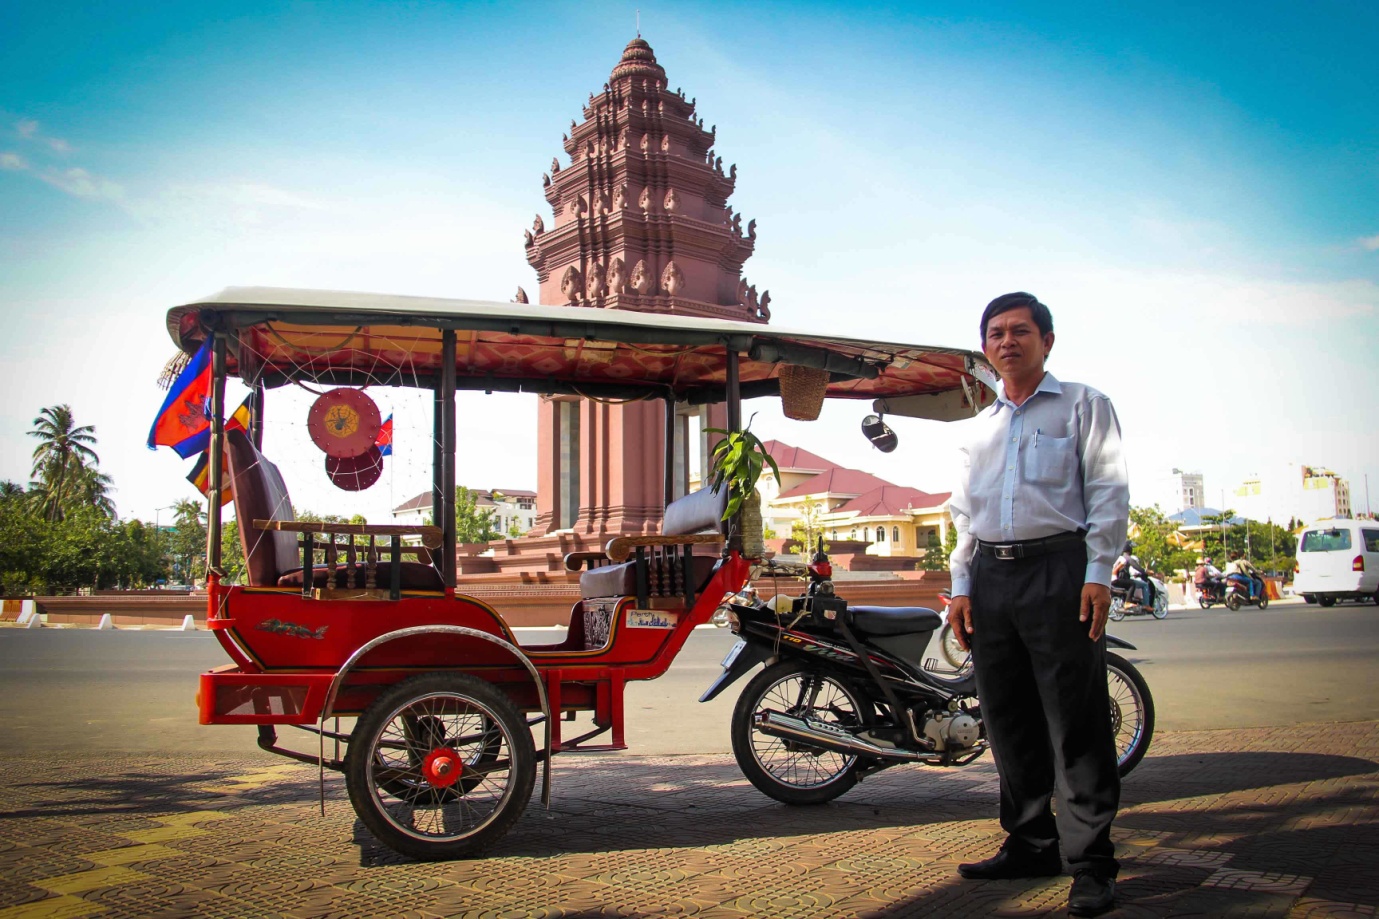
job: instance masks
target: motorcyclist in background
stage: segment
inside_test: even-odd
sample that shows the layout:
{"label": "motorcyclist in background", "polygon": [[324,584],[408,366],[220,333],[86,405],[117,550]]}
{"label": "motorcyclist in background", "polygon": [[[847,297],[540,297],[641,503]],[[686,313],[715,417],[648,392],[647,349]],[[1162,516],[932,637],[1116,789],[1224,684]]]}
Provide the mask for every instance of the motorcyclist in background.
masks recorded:
{"label": "motorcyclist in background", "polygon": [[1230,560],[1225,571],[1227,578],[1235,576],[1243,579],[1249,583],[1251,592],[1251,599],[1256,599],[1263,596],[1264,582],[1257,570],[1249,560],[1243,557],[1243,553],[1238,550],[1230,552]]}
{"label": "motorcyclist in background", "polygon": [[1127,599],[1130,599],[1128,588],[1132,585],[1138,585],[1140,590],[1140,604],[1147,608],[1154,607],[1155,591],[1148,577],[1148,572],[1133,553],[1133,543],[1128,541],[1124,545],[1122,554],[1112,566],[1113,585],[1127,589]]}
{"label": "motorcyclist in background", "polygon": [[1224,583],[1224,577],[1221,571],[1214,565],[1212,557],[1208,556],[1202,559],[1194,575],[1194,582],[1199,592],[1208,592],[1219,600],[1223,593]]}

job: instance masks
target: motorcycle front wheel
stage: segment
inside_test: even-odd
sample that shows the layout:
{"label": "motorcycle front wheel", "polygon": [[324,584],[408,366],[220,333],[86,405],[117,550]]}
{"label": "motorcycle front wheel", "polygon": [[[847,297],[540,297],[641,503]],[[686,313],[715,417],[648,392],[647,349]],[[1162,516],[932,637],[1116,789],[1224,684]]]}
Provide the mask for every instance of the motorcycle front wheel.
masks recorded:
{"label": "motorcycle front wheel", "polygon": [[1108,652],[1106,656],[1111,719],[1117,754],[1118,771],[1121,777],[1128,775],[1145,756],[1153,735],[1155,714],[1152,696],[1145,680],[1135,667],[1119,655]]}
{"label": "motorcycle front wheel", "polygon": [[856,756],[813,747],[799,741],[763,734],[754,729],[754,716],[768,710],[798,718],[844,725],[860,725],[863,708],[861,697],[839,677],[801,662],[786,660],[765,669],[750,681],[737,701],[730,726],[734,756],[742,772],[760,792],[789,805],[819,805],[839,797],[856,785],[859,760]]}

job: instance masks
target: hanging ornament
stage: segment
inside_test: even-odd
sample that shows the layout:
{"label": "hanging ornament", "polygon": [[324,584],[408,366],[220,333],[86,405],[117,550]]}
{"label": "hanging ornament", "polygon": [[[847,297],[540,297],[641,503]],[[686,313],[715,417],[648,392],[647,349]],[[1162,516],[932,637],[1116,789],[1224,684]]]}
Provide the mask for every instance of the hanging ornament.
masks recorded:
{"label": "hanging ornament", "polygon": [[361,455],[350,457],[326,456],[325,461],[326,474],[335,486],[347,491],[361,491],[370,487],[377,482],[381,475],[383,467],[383,459],[378,446],[372,446]]}
{"label": "hanging ornament", "polygon": [[363,391],[347,388],[337,388],[321,395],[310,408],[308,418],[308,431],[313,442],[331,458],[361,457],[373,447],[381,425],[381,415],[376,404]]}

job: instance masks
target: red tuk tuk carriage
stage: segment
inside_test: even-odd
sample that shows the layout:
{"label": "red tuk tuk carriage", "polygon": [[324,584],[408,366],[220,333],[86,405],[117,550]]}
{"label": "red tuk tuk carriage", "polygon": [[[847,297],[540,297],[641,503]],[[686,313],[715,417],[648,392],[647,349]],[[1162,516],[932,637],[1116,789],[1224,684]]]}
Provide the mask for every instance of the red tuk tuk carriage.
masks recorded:
{"label": "red tuk tuk carriage", "polygon": [[[967,417],[992,400],[990,372],[975,352],[803,333],[745,322],[598,309],[263,288],[234,288],[168,312],[168,331],[188,355],[209,344],[212,376],[209,495],[232,491],[248,571],[247,584],[228,584],[222,570],[220,501],[209,502],[208,624],[233,662],[200,675],[198,699],[201,724],[258,724],[262,749],[344,772],[351,801],[363,823],[387,846],[423,859],[471,855],[501,836],[523,812],[543,763],[543,801],[550,803],[549,757],[564,750],[624,750],[624,685],[664,674],[692,631],[746,585],[755,559],[744,557],[738,529],[720,530],[725,496],[704,490],[673,500],[670,469],[666,473],[667,505],[661,535],[613,538],[602,551],[566,560],[571,570],[583,568],[566,638],[558,644],[522,646],[497,609],[456,589],[456,390],[661,400],[671,416],[677,402],[725,403],[729,430],[741,428],[741,399],[778,394],[782,366],[826,371],[828,398],[883,401],[903,414],[942,419]],[[393,385],[434,392],[434,526],[324,524],[295,521],[284,479],[261,451],[265,391],[291,383],[343,387]],[[247,430],[226,430],[224,392],[233,375],[255,392]],[[275,726],[294,725],[318,735],[316,756],[280,746]],[[591,712],[595,730],[573,738],[561,734],[563,714]],[[338,719],[357,718],[347,732]]]}

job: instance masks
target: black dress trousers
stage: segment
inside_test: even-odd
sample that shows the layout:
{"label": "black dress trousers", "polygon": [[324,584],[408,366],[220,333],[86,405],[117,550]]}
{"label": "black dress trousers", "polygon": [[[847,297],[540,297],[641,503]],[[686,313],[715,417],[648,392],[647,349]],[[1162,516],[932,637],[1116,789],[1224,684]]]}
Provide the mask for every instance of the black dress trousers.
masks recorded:
{"label": "black dress trousers", "polygon": [[[1087,559],[1085,544],[1073,543],[1068,548],[1029,558],[1002,560],[979,551],[974,560],[971,600],[974,630],[971,640],[981,710],[1000,778],[1000,821],[1013,846],[1032,852],[1059,845],[1073,869],[1086,866],[1113,877],[1118,869],[1109,832],[1118,807],[1120,787],[1107,687],[1104,638],[1092,643],[1087,634],[1091,624],[1078,620]],[[1056,821],[1050,804],[1056,788],[1058,800]]]}

